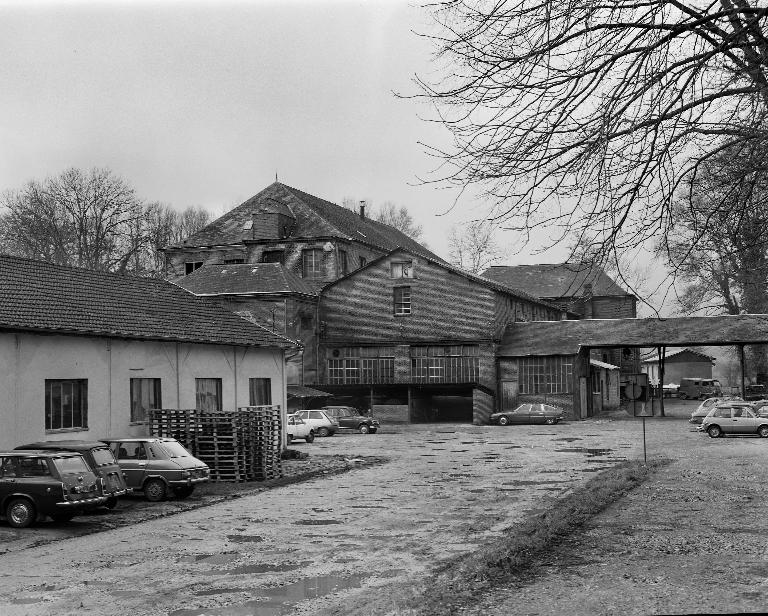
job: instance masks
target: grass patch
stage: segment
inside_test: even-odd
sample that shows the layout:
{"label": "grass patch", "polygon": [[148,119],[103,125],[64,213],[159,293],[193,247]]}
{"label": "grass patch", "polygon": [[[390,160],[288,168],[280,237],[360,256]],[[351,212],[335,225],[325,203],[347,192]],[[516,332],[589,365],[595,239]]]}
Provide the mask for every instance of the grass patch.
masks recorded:
{"label": "grass patch", "polygon": [[[437,571],[393,601],[391,597],[383,613],[438,616],[456,614],[463,605],[471,604],[474,597],[495,586],[518,578],[538,562],[545,553],[564,538],[580,528],[594,516],[639,485],[654,471],[668,462],[654,461],[646,465],[638,461],[628,461],[601,472],[582,485],[555,502],[545,512],[534,515],[507,529],[505,534],[477,551],[457,557],[447,563],[443,563]],[[381,613],[378,608],[385,607],[369,605],[372,611],[365,613]]]}

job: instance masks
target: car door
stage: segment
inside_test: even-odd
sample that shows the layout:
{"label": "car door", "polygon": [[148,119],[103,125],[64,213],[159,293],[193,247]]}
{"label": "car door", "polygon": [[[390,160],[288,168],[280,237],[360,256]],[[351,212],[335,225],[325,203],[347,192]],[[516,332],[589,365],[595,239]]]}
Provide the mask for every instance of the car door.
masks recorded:
{"label": "car door", "polygon": [[338,411],[336,418],[340,428],[349,429],[357,429],[357,419],[356,414],[352,411],[348,409],[342,409]]}
{"label": "car door", "polygon": [[530,404],[530,423],[537,424],[544,424],[546,419],[543,406],[542,404]]}
{"label": "car door", "polygon": [[758,425],[761,420],[747,407],[741,407],[741,414],[734,426],[736,433],[745,434],[753,434],[757,432]]}
{"label": "car door", "polygon": [[113,444],[112,449],[126,480],[128,487],[133,488],[141,488],[146,471],[147,463],[147,456],[143,443],[139,441],[122,441]]}
{"label": "car door", "polygon": [[525,424],[530,423],[531,404],[523,404],[518,406],[515,410],[508,414],[509,419],[511,424]]}
{"label": "car door", "polygon": [[15,491],[16,479],[16,472],[12,457],[4,457],[0,459],[0,503],[10,494]]}

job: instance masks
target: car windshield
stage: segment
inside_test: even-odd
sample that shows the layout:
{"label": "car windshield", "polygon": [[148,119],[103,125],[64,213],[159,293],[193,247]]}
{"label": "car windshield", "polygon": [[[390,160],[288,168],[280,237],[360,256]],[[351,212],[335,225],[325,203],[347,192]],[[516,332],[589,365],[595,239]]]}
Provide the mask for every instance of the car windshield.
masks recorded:
{"label": "car windshield", "polygon": [[83,458],[79,456],[74,457],[67,457],[55,458],[55,463],[57,467],[62,474],[75,473],[80,473],[89,472],[89,470],[85,463]]}
{"label": "car windshield", "polygon": [[116,461],[110,449],[106,447],[90,450],[93,456],[94,462],[97,466],[116,464]]}
{"label": "car windshield", "polygon": [[178,442],[174,441],[163,441],[161,444],[162,449],[166,451],[170,458],[180,457],[189,457],[190,455],[188,451]]}

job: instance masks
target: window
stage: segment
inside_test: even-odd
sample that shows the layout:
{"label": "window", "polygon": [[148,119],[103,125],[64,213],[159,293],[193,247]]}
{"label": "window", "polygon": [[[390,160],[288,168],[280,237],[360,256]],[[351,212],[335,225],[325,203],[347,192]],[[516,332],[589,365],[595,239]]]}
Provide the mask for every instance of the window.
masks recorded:
{"label": "window", "polygon": [[394,382],[394,350],[390,347],[348,347],[341,349],[334,349],[331,354],[334,359],[328,359],[327,383],[332,384],[388,383]]}
{"label": "window", "polygon": [[222,411],[222,380],[219,378],[195,378],[196,390],[196,409],[206,411]]}
{"label": "window", "polygon": [[548,356],[546,357],[528,357],[519,359],[519,393],[524,394],[555,393],[572,393],[573,361],[571,356]]}
{"label": "window", "polygon": [[203,263],[201,260],[196,262],[185,262],[185,275],[189,275],[194,271],[202,267]]}
{"label": "window", "polygon": [[271,378],[249,378],[249,402],[250,406],[259,406],[270,405],[272,404],[271,393]]}
{"label": "window", "polygon": [[411,365],[411,380],[421,383],[436,382],[476,382],[479,377],[479,348],[475,345],[456,345],[452,346],[414,346],[410,347]]}
{"label": "window", "polygon": [[407,315],[411,314],[411,287],[394,287],[394,315]]}
{"label": "window", "polygon": [[225,259],[224,262],[226,264],[241,264],[245,263],[245,259],[243,258],[228,258],[230,259]]}
{"label": "window", "polygon": [[338,255],[339,253],[339,265],[340,272],[343,276],[348,273],[348,262],[347,255],[346,251],[339,250]]}
{"label": "window", "polygon": [[155,378],[130,378],[130,399],[131,403],[130,416],[130,422],[144,422],[148,420],[148,409],[162,409],[161,392],[161,379]]}
{"label": "window", "polygon": [[413,274],[412,261],[399,261],[391,263],[391,278],[412,278]]}
{"label": "window", "polygon": [[359,258],[359,268],[360,268],[364,267],[367,263],[367,261],[365,257],[361,256]]}
{"label": "window", "polygon": [[313,279],[321,279],[323,276],[323,251],[320,249],[310,249],[302,251],[302,269],[304,278]]}
{"label": "window", "polygon": [[283,250],[271,250],[269,251],[263,251],[261,258],[261,262],[266,263],[279,263],[284,264],[285,254]]}
{"label": "window", "polygon": [[51,380],[45,379],[45,430],[78,429],[87,429],[88,425],[87,418],[87,379],[67,380]]}

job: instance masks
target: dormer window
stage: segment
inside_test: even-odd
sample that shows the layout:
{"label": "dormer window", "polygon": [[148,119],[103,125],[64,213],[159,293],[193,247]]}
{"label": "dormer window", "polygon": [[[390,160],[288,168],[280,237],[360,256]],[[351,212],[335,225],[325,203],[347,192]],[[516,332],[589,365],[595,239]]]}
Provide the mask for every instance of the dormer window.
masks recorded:
{"label": "dormer window", "polygon": [[393,261],[391,264],[391,278],[413,278],[413,266],[412,261]]}
{"label": "dormer window", "polygon": [[203,261],[198,261],[196,262],[185,262],[185,276],[190,274],[197,269],[203,266]]}

